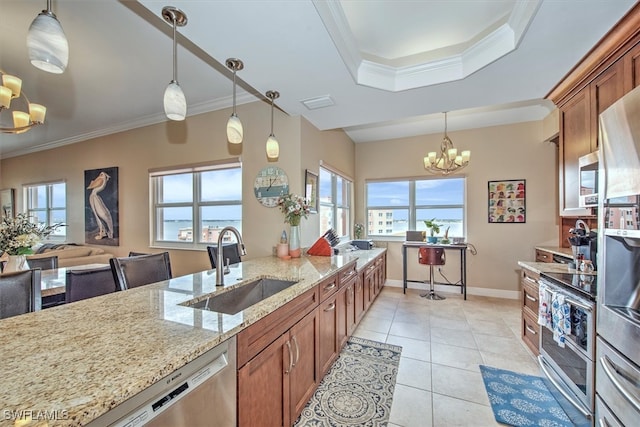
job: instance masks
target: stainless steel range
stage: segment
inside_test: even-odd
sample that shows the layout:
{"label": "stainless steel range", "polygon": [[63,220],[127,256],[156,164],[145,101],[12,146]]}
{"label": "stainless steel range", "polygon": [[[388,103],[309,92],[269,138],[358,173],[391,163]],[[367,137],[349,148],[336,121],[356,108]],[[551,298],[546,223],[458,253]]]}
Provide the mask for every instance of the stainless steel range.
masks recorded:
{"label": "stainless steel range", "polygon": [[595,375],[596,299],[597,279],[595,275],[560,273],[541,273],[540,286],[552,295],[559,294],[563,296],[570,325],[563,334],[563,340],[559,339],[557,331],[554,338],[554,329],[551,325],[541,327],[539,364],[549,389],[576,426],[592,426],[595,409]]}

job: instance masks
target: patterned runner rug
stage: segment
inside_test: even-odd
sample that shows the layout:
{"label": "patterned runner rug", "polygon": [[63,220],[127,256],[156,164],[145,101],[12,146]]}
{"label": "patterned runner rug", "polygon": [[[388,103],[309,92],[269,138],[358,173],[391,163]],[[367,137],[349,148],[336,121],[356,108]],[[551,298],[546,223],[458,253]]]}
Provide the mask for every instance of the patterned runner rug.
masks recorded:
{"label": "patterned runner rug", "polygon": [[521,427],[528,426],[573,427],[573,424],[547,388],[542,378],[487,366],[480,365],[481,373],[489,399],[496,421],[512,426]]}
{"label": "patterned runner rug", "polygon": [[388,422],[402,347],[355,337],[351,337],[312,397],[296,422],[295,427],[385,426]]}

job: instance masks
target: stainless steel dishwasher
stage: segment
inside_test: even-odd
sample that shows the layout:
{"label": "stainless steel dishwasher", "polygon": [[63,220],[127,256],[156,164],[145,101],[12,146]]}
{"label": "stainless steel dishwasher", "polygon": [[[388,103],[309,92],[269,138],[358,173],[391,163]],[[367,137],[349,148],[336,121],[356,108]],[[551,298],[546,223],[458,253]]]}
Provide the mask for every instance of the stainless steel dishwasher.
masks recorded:
{"label": "stainless steel dishwasher", "polygon": [[123,427],[163,427],[236,426],[236,338],[233,337],[204,354],[88,424],[92,427],[102,426]]}

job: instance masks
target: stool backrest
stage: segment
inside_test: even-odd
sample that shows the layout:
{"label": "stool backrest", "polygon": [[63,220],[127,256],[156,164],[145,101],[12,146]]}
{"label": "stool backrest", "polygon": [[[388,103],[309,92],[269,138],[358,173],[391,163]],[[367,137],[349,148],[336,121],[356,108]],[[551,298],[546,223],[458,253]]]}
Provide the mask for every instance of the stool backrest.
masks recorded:
{"label": "stool backrest", "polygon": [[418,258],[420,264],[431,265],[445,265],[446,259],[445,252],[443,248],[433,247],[419,247]]}

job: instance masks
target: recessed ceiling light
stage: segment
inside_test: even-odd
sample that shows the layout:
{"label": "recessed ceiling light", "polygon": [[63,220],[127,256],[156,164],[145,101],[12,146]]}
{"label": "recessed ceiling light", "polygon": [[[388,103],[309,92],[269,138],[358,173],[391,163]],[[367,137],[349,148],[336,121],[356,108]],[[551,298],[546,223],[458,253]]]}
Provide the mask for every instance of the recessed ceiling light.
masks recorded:
{"label": "recessed ceiling light", "polygon": [[317,97],[305,99],[300,101],[310,110],[322,108],[335,105],[333,100],[330,95],[326,95]]}

